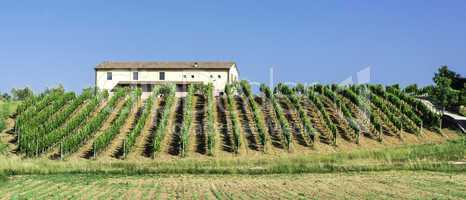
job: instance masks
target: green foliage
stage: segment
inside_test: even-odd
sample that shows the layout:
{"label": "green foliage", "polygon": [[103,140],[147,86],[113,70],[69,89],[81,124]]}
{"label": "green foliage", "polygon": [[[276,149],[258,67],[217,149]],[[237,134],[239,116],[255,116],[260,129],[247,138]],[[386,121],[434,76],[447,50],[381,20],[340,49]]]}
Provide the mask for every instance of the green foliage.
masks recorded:
{"label": "green foliage", "polygon": [[308,141],[310,141],[313,145],[317,140],[318,142],[319,135],[318,131],[313,127],[310,119],[306,111],[301,104],[300,100],[300,96],[299,96],[295,93],[298,92],[298,90],[300,95],[304,94],[305,88],[304,90],[304,85],[298,83],[297,87],[295,87],[294,91],[297,91],[290,94],[287,97],[296,110],[297,110],[303,126],[305,135],[308,137]]}
{"label": "green foliage", "polygon": [[4,118],[0,118],[0,132],[2,132],[5,128],[6,130],[6,123]]}
{"label": "green foliage", "polygon": [[[45,94],[41,97],[33,104],[29,106],[23,111],[18,113],[19,114],[17,118],[16,119],[16,123],[17,127],[16,131],[18,132],[22,131],[20,130],[21,128],[23,123],[27,123],[41,111],[48,106],[60,96],[64,93],[60,91],[55,91],[57,92],[53,92],[46,94]],[[21,105],[18,107],[22,107]]]}
{"label": "green foliage", "polygon": [[[353,91],[354,93],[358,95],[359,102],[362,109],[365,115],[369,120],[377,132],[376,134],[377,134],[379,141],[382,141],[382,134],[383,122],[381,118],[377,113],[372,110],[370,101],[371,99],[371,95],[370,93],[367,85],[353,85],[348,89]],[[397,84],[393,86],[390,87],[394,88],[399,91],[399,85]]]}
{"label": "green foliage", "polygon": [[91,135],[100,129],[103,123],[114,110],[119,100],[123,98],[126,94],[125,90],[119,88],[113,95],[105,107],[96,116],[86,123],[78,130],[73,134],[66,138],[62,143],[61,148],[61,152],[65,155],[72,153],[78,150],[81,145],[84,144]]}
{"label": "green foliage", "polygon": [[211,156],[215,155],[214,154],[215,144],[216,143],[215,138],[216,133],[215,124],[215,119],[214,115],[215,107],[215,100],[213,90],[213,84],[209,83],[205,89],[204,93],[207,97],[207,111],[206,109],[207,117],[207,154]]}
{"label": "green foliage", "polygon": [[233,137],[233,151],[238,154],[240,146],[242,145],[240,131],[240,122],[237,114],[235,109],[234,108],[234,101],[233,97],[236,89],[233,85],[227,85],[225,88],[226,95],[227,99],[227,106],[226,106],[229,113],[232,125]]}
{"label": "green foliage", "polygon": [[6,127],[6,123],[5,121],[8,115],[9,107],[8,109],[8,104],[6,103],[2,103],[0,107],[0,132],[2,132]]}
{"label": "green foliage", "polygon": [[[367,100],[361,96],[361,93],[366,89],[360,86],[352,85],[354,86],[342,88],[339,92],[340,92],[340,94],[347,98],[358,107],[359,107],[366,117],[370,122],[376,131],[376,133],[379,137],[379,140],[381,140],[381,135],[382,123],[378,116],[377,116],[371,112],[371,109]],[[397,87],[392,87],[395,88]]]}
{"label": "green foliage", "polygon": [[402,92],[398,90],[388,87],[386,88],[387,94],[391,94],[397,97],[411,106],[412,110],[414,108],[415,113],[419,118],[419,115],[422,119],[424,128],[425,127],[430,127],[434,129],[435,129],[439,128],[441,117],[441,116],[433,112],[423,103],[419,100],[413,97],[409,96]]}
{"label": "green foliage", "polygon": [[18,106],[16,112],[18,116],[21,115],[21,114],[32,106],[36,104],[40,101],[45,97],[45,95],[33,96],[35,95],[31,96],[22,101]]}
{"label": "green foliage", "polygon": [[[33,153],[39,154],[46,151],[55,145],[64,138],[75,131],[78,127],[83,125],[83,124],[92,112],[96,109],[100,102],[103,98],[100,94],[92,97],[86,105],[76,113],[76,115],[69,119],[66,119],[66,122],[60,127],[55,129],[49,133],[42,137],[36,138],[36,144],[32,141],[28,141],[28,143],[33,143],[24,146],[30,150],[24,150],[30,154],[35,154]],[[66,115],[65,118],[69,118]],[[34,147],[35,144],[38,147]]]}
{"label": "green foliage", "polygon": [[275,90],[275,94],[279,94],[288,95],[292,94],[294,92],[292,88],[291,88],[287,85],[280,83],[279,83],[274,90]]}
{"label": "green foliage", "polygon": [[[263,84],[262,84],[260,88],[262,93],[264,93],[267,99],[271,102],[276,115],[282,130],[282,136],[285,148],[289,151],[291,151],[292,147],[292,136],[291,129],[282,107],[281,106],[275,96],[271,91],[270,88]],[[280,85],[279,83],[275,89],[274,88],[276,94],[280,92],[280,88],[284,86],[280,82]]]}
{"label": "green foliage", "polygon": [[12,94],[14,100],[21,101],[25,100],[33,96],[33,91],[28,87],[24,87],[26,88],[20,88],[18,89],[14,88],[11,90],[11,94]]}
{"label": "green foliage", "polygon": [[459,112],[462,116],[466,116],[466,107],[465,106],[461,106],[459,110]]}
{"label": "green foliage", "polygon": [[[20,126],[18,126],[21,131],[20,134],[20,146],[25,148],[21,150],[29,155],[34,152],[37,154],[38,153],[38,144],[44,137],[46,135],[53,131],[62,125],[77,108],[85,101],[92,97],[93,94],[89,91],[83,91],[83,93],[77,98],[74,97],[74,93],[67,93],[58,97],[56,101],[49,107],[36,114],[34,118]],[[37,141],[36,144],[31,144],[30,145],[31,141]],[[70,102],[66,106],[65,105],[66,102]]]}
{"label": "green foliage", "polygon": [[193,105],[194,102],[193,99],[195,91],[195,86],[189,84],[187,92],[187,95],[184,102],[183,117],[183,125],[181,129],[181,156],[184,157],[187,155],[189,142],[190,133],[190,129],[192,125],[193,115],[194,106]]}
{"label": "green foliage", "polygon": [[432,95],[434,91],[435,87],[433,85],[429,85],[427,86],[426,86],[421,89],[420,88],[420,92],[419,90],[420,95]]}
{"label": "green foliage", "polygon": [[155,99],[159,94],[159,87],[155,86],[153,90],[151,95],[149,97],[145,102],[144,108],[143,112],[139,118],[138,118],[135,126],[128,135],[126,140],[125,143],[124,154],[125,156],[130,152],[136,141],[136,139],[141,133],[143,129],[146,124],[146,122],[149,117],[153,107]]}
{"label": "green foliage", "polygon": [[438,69],[433,78],[435,85],[431,87],[428,93],[432,98],[436,104],[442,107],[442,110],[448,109],[454,111],[460,106],[466,104],[466,91],[465,78],[461,77],[461,75],[453,71],[449,70],[447,66],[443,66]]}
{"label": "green foliage", "polygon": [[[296,109],[302,124],[307,141],[316,142],[319,135],[312,125],[306,110],[302,104],[302,91],[315,104],[321,114],[324,125],[330,130],[329,137],[336,144],[337,126],[334,121],[331,114],[342,114],[352,130],[359,136],[361,130],[355,118],[360,113],[354,113],[348,106],[353,106],[340,96],[345,97],[362,110],[364,115],[362,122],[367,118],[371,129],[375,129],[381,136],[382,126],[393,124],[398,129],[402,129],[412,132],[418,132],[420,126],[437,127],[440,119],[439,115],[431,112],[423,103],[393,86],[385,88],[380,85],[356,85],[341,88],[336,85],[328,86],[317,85],[311,88],[292,88],[280,83],[275,89],[275,95],[266,85],[261,85],[260,90],[265,95],[264,102],[272,104],[272,112],[276,115],[281,128],[281,136],[283,147],[292,150],[293,136],[289,122],[279,100],[283,97]],[[118,89],[101,112],[93,113],[107,93],[94,94],[95,90],[87,89],[77,96],[60,88],[55,88],[38,95],[28,97],[20,103],[17,109],[17,123],[15,129],[18,136],[19,152],[29,157],[37,156],[60,144],[63,155],[72,153],[79,149],[93,134],[100,130],[103,123],[116,106],[117,102],[127,95],[124,89]],[[226,107],[232,122],[233,148],[236,154],[244,141],[240,132],[241,125],[235,108],[234,95],[238,94],[236,90],[240,87],[242,94],[252,111],[254,124],[257,128],[258,136],[258,142],[265,147],[268,142],[268,134],[266,130],[263,113],[255,100],[251,87],[248,82],[243,81],[236,85],[230,85],[226,86],[227,102]],[[169,118],[175,99],[175,85],[157,87],[159,93],[155,91],[144,104],[143,112],[135,121],[135,126],[128,135],[125,144],[125,155],[130,152],[145,125],[156,97],[160,93],[164,96],[166,103],[159,120],[154,130],[154,155],[160,151],[160,145],[167,131]],[[207,139],[207,155],[213,155],[215,148],[215,100],[213,94],[213,84],[197,88],[193,87],[188,88],[188,95],[185,99],[183,113],[184,117],[183,126],[181,130],[181,156],[186,156],[189,139],[189,132],[193,117],[193,97],[196,90],[203,91],[206,101],[206,117],[207,127],[205,131]],[[135,99],[128,99],[109,128],[96,138],[93,145],[94,150],[98,153],[105,149],[126,122]],[[328,113],[324,99],[326,103],[332,101],[337,109],[337,113]],[[11,113],[2,113],[1,110],[12,110],[2,108],[5,104],[0,104],[0,118],[4,118]],[[138,97],[142,91],[138,90],[134,92]]]}
{"label": "green foliage", "polygon": [[[44,94],[44,96],[41,100],[36,102],[36,104],[30,106],[24,111],[19,115],[17,116],[16,121],[15,130],[18,135],[19,150],[24,153],[23,147],[27,146],[31,146],[31,139],[36,138],[35,135],[38,128],[40,126],[53,114],[57,111],[70,99],[74,98],[74,93],[67,93],[67,95],[63,95],[63,90],[56,90],[48,93],[49,94]],[[26,147],[27,153],[32,153],[32,151]]]}
{"label": "green foliage", "polygon": [[240,82],[240,84],[243,92],[247,99],[252,110],[254,120],[256,127],[258,131],[259,139],[259,141],[263,148],[263,151],[267,151],[266,147],[269,139],[268,139],[265,126],[264,117],[261,111],[254,98],[254,94],[253,93],[250,84],[246,81],[244,80]]}
{"label": "green foliage", "polygon": [[8,146],[1,141],[0,142],[0,155],[5,154],[6,154]]}
{"label": "green foliage", "polygon": [[411,94],[419,94],[419,92],[417,84],[413,84],[406,86],[403,90],[403,92]]}
{"label": "green foliage", "polygon": [[67,93],[65,94],[57,94],[52,101],[50,105],[40,111],[36,113],[35,112],[35,116],[27,121],[23,121],[19,126],[20,128],[23,132],[23,134],[26,134],[28,128],[35,127],[37,127],[46,122],[46,120],[50,118],[50,117],[64,107],[67,102],[75,99],[75,94],[73,93]]}
{"label": "green foliage", "polygon": [[[420,128],[423,124],[422,120],[416,115],[410,106],[395,95],[388,93],[384,90],[383,86],[379,85],[369,85],[370,90],[372,91],[373,95],[371,94],[372,100],[388,117],[397,128],[400,129],[404,128],[410,132],[415,133],[420,133]],[[383,99],[379,99],[378,97],[379,96]]]}
{"label": "green foliage", "polygon": [[56,113],[52,116],[52,118],[42,125],[41,125],[37,131],[40,135],[44,135],[48,133],[57,128],[66,121],[71,114],[81,105],[86,101],[91,98],[93,97],[93,93],[91,91],[87,91],[85,90],[79,97],[72,100],[63,110]]}
{"label": "green foliage", "polygon": [[442,107],[442,111],[444,111],[446,107],[449,107],[457,104],[458,102],[458,98],[459,92],[451,88],[451,79],[450,79],[446,77],[437,77],[436,79],[435,77],[436,86],[434,87],[433,96],[437,103]]}
{"label": "green foliage", "polygon": [[394,110],[392,110],[388,107],[386,103],[383,99],[376,95],[371,95],[371,99],[372,103],[380,109],[388,118],[393,125],[399,130],[403,129],[403,126],[401,121],[399,117],[392,112]]}
{"label": "green foliage", "polygon": [[161,151],[161,144],[165,136],[167,131],[169,118],[173,104],[175,103],[175,96],[176,90],[175,85],[171,84],[167,84],[169,85],[163,85],[160,89],[160,94],[162,94],[165,99],[164,98],[165,103],[160,120],[156,127],[153,148],[154,156]]}
{"label": "green foliage", "polygon": [[120,131],[123,126],[127,120],[130,113],[131,112],[135,102],[140,96],[140,90],[139,88],[135,90],[134,90],[129,98],[127,98],[122,108],[119,112],[115,120],[111,123],[110,127],[105,130],[104,131],[104,132],[95,139],[92,145],[94,153],[95,156],[97,154],[106,148],[113,139]]}
{"label": "green foliage", "polygon": [[11,101],[12,99],[12,98],[8,93],[4,93],[0,95],[0,101]]}
{"label": "green foliage", "polygon": [[266,98],[270,99],[273,98],[273,94],[269,87],[267,85],[263,84],[261,84],[260,87],[260,91],[264,94]]}
{"label": "green foliage", "polygon": [[461,81],[461,74],[459,74],[449,69],[448,66],[444,65],[446,66],[442,66],[438,69],[433,78],[434,83],[438,84],[437,83],[443,81],[440,79],[444,79],[445,78],[451,80],[451,85],[452,89],[459,90],[463,89],[464,87],[464,81]]}
{"label": "green foliage", "polygon": [[302,83],[298,83],[296,86],[295,88],[294,86],[294,90],[297,94],[301,94],[301,95],[305,94],[305,87]]}
{"label": "green foliage", "polygon": [[387,88],[390,88],[395,90],[402,91],[400,89],[400,85],[398,84],[395,84],[387,86]]}
{"label": "green foliage", "polygon": [[360,133],[360,128],[356,121],[356,119],[352,116],[356,116],[355,115],[350,109],[349,110],[343,101],[340,98],[334,91],[335,90],[339,90],[338,86],[333,84],[330,88],[326,86],[322,86],[317,91],[326,96],[331,100],[342,113],[345,119],[349,125],[352,130],[354,131],[356,138],[355,137],[357,145],[359,143]]}
{"label": "green foliage", "polygon": [[325,108],[325,107],[320,98],[320,96],[313,91],[311,87],[309,90],[308,88],[308,97],[316,106],[321,114],[326,124],[326,125],[330,130],[332,135],[331,138],[334,146],[335,144],[336,146],[337,129],[336,125],[333,122],[330,117],[330,116]]}

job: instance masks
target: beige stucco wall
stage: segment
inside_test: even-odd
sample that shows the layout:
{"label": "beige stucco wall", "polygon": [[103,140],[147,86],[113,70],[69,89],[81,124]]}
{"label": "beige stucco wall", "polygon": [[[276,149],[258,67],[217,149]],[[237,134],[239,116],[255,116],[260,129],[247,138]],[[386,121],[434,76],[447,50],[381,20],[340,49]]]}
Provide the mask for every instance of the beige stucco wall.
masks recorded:
{"label": "beige stucco wall", "polygon": [[230,83],[232,83],[238,81],[239,81],[239,72],[235,64],[234,66],[230,68],[229,72],[230,76]]}
{"label": "beige stucco wall", "polygon": [[[96,85],[99,89],[106,90],[110,90],[114,88],[120,81],[131,81],[135,82],[142,81],[161,81],[170,82],[174,81],[193,82],[202,82],[205,84],[212,82],[214,86],[214,92],[217,94],[224,91],[225,86],[230,80],[230,84],[234,80],[238,80],[238,71],[236,67],[233,67],[228,70],[214,70],[196,69],[174,70],[150,70],[108,69],[100,69],[96,71]],[[136,71],[139,73],[139,80],[133,80],[133,72]],[[159,73],[161,71],[165,72],[165,80],[160,80]],[[107,80],[107,72],[112,72],[112,80]],[[230,78],[228,76],[230,72]]]}

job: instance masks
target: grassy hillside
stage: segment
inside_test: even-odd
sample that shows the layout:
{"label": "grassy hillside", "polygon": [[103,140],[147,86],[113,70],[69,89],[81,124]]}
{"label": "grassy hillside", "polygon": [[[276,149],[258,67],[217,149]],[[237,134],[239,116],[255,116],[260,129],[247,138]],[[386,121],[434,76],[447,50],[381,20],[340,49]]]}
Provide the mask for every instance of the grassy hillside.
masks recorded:
{"label": "grassy hillside", "polygon": [[117,90],[111,97],[106,93],[94,94],[93,90],[86,90],[79,95],[61,90],[52,90],[26,100],[19,105],[13,122],[15,127],[10,151],[21,157],[35,158],[63,159],[67,160],[81,158],[98,160],[125,159],[133,160],[156,159],[172,159],[176,157],[185,157],[201,158],[210,157],[261,156],[292,154],[305,155],[314,153],[338,151],[340,149],[359,149],[374,146],[385,146],[444,140],[439,128],[439,116],[431,112],[417,100],[401,91],[376,85],[355,85],[348,87],[333,85],[316,85],[305,88],[293,88],[280,84],[273,90],[262,85],[260,94],[254,94],[248,82],[242,80],[241,85],[230,85],[226,96],[215,98],[209,95],[209,86],[191,87],[188,97],[176,98],[173,85],[156,87],[150,99],[140,99],[141,91]]}
{"label": "grassy hillside", "polygon": [[7,120],[7,128],[0,136],[5,154],[0,155],[0,198],[25,199],[124,199],[133,198],[254,199],[278,198],[283,199],[372,199],[377,198],[400,199],[465,199],[466,138],[454,131],[439,127],[439,116],[431,112],[416,99],[400,91],[376,85],[341,87],[334,85],[318,85],[306,88],[293,88],[283,85],[273,89],[262,86],[260,94],[254,94],[246,81],[239,85],[229,85],[226,96],[212,97],[212,86],[192,87],[188,97],[178,98],[172,85],[157,87],[149,98],[141,98],[141,90],[118,89],[112,96],[105,92],[96,94],[90,89],[77,94],[56,89],[21,102]]}
{"label": "grassy hillside", "polygon": [[438,144],[405,145],[398,147],[388,147],[377,149],[364,149],[331,153],[297,154],[267,155],[243,157],[203,158],[194,157],[175,160],[159,159],[143,159],[127,161],[123,160],[70,160],[63,162],[50,161],[46,158],[36,159],[0,158],[0,170],[8,175],[25,174],[74,174],[78,173],[85,174],[125,174],[129,175],[144,174],[278,174],[348,172],[353,171],[383,171],[398,170],[452,172],[466,172],[466,140],[463,136],[459,138]]}

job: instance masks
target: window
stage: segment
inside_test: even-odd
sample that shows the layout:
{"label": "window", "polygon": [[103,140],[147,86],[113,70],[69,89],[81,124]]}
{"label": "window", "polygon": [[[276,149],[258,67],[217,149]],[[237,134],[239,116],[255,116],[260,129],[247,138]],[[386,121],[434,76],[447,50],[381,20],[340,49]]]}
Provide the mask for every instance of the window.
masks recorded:
{"label": "window", "polygon": [[191,78],[194,78],[196,76],[192,75],[191,74]]}
{"label": "window", "polygon": [[138,72],[133,72],[133,80],[139,80],[139,76]]}
{"label": "window", "polygon": [[112,80],[112,72],[107,72],[107,80]]}
{"label": "window", "polygon": [[159,72],[159,80],[165,80],[165,72]]}
{"label": "window", "polygon": [[213,77],[213,75],[210,75],[211,80]]}
{"label": "window", "polygon": [[187,78],[187,75],[183,75],[184,78]]}
{"label": "window", "polygon": [[221,77],[221,75],[218,75],[219,80]]}

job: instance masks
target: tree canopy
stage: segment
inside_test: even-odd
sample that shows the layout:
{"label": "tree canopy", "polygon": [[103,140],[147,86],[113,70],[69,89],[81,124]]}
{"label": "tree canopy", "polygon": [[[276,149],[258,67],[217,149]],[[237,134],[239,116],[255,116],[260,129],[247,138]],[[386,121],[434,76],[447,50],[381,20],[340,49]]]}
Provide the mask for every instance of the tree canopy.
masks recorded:
{"label": "tree canopy", "polygon": [[433,78],[435,85],[431,91],[431,95],[438,105],[442,106],[442,109],[448,108],[461,105],[465,105],[466,97],[466,92],[464,80],[461,75],[455,72],[448,69],[448,66],[441,66],[435,74]]}
{"label": "tree canopy", "polygon": [[11,90],[11,94],[12,94],[14,100],[18,100],[21,101],[26,99],[27,98],[32,96],[33,95],[33,91],[28,87],[24,87],[26,88],[20,88],[18,89],[14,88]]}

